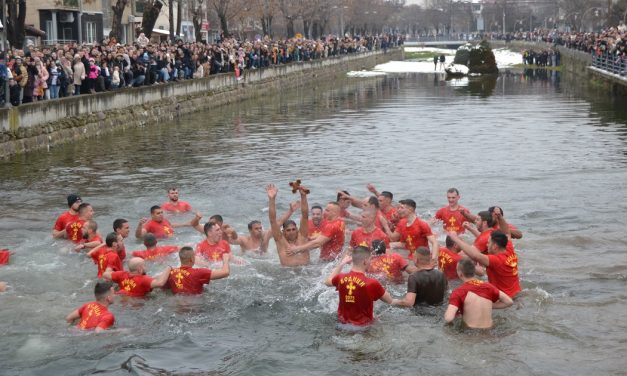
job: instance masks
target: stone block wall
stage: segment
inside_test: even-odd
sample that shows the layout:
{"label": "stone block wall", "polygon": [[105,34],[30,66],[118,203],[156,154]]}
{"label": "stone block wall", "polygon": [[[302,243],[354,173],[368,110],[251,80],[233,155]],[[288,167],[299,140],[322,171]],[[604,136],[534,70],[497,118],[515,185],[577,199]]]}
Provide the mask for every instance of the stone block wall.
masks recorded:
{"label": "stone block wall", "polygon": [[305,84],[314,80],[329,79],[353,70],[367,69],[388,61],[403,59],[403,48],[390,50],[385,54],[381,51],[371,52],[355,55],[349,55],[321,60],[246,71],[244,80],[238,82],[232,74],[222,74],[204,78],[150,86],[31,103],[8,109],[0,109],[0,157],[5,157],[98,135],[118,128],[144,126],[163,121],[171,121],[178,115],[207,109],[229,103],[272,93]]}

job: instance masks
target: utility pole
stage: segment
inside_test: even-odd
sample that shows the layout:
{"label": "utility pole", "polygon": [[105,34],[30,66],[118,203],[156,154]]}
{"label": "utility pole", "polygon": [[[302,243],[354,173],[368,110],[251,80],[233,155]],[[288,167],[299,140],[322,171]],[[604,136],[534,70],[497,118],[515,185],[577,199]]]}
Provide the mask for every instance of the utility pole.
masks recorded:
{"label": "utility pole", "polygon": [[82,15],[83,11],[82,6],[82,0],[78,0],[78,4],[79,10],[77,18],[78,24],[78,35],[77,42],[79,45],[82,44],[82,39],[83,41],[82,34]]}
{"label": "utility pole", "polygon": [[607,19],[607,26],[608,28],[612,26],[611,22],[612,14],[612,0],[608,0],[608,4]]}

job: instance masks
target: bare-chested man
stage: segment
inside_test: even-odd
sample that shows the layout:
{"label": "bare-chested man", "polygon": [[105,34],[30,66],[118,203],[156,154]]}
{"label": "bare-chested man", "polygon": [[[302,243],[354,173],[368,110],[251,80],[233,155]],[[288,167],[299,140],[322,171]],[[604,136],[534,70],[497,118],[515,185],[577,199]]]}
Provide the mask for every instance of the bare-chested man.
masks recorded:
{"label": "bare-chested man", "polygon": [[[251,251],[263,254],[267,252],[270,239],[272,236],[271,230],[264,231],[262,224],[259,220],[253,220],[248,225],[249,235],[237,235],[234,231],[231,233],[235,233],[236,237],[228,239],[229,243],[235,245],[239,245],[242,253],[246,253],[247,251]],[[279,219],[278,225],[281,226],[285,221],[289,219],[295,210],[300,206],[300,202],[297,201],[290,204],[289,210]]]}
{"label": "bare-chested man", "polygon": [[278,190],[273,184],[269,184],[266,188],[269,200],[269,217],[272,235],[275,241],[280,261],[283,266],[297,266],[310,264],[310,256],[309,251],[306,251],[291,255],[288,254],[289,245],[301,245],[307,242],[308,236],[308,206],[306,190],[302,185],[299,190],[301,197],[301,210],[300,229],[297,227],[295,222],[291,220],[286,220],[283,224],[282,232],[276,217],[276,198]]}
{"label": "bare-chested man", "polygon": [[475,264],[471,259],[465,258],[458,262],[457,269],[458,276],[464,283],[453,291],[449,299],[449,304],[444,316],[445,321],[449,323],[453,321],[457,314],[461,315],[464,324],[471,328],[483,329],[492,327],[492,310],[506,308],[513,304],[513,300],[506,294],[488,282],[481,281],[475,278]]}

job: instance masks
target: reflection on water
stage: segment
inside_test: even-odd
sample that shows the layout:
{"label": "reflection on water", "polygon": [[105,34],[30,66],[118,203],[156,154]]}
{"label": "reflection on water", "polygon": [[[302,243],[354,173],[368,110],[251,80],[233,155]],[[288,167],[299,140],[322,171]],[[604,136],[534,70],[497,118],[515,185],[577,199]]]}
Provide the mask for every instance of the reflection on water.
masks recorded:
{"label": "reflection on water", "polygon": [[[504,374],[621,373],[627,344],[625,323],[615,319],[624,314],[624,214],[627,209],[626,107],[622,101],[575,96],[555,72],[508,72],[496,77],[471,77],[464,81],[446,81],[441,74],[401,74],[382,77],[339,79],[187,116],[168,124],[122,130],[117,133],[14,158],[0,163],[3,216],[1,245],[17,251],[12,264],[0,269],[0,280],[9,280],[10,290],[0,296],[0,363],[5,374],[170,373],[288,375],[300,373],[334,375],[357,374],[441,374],[451,372]],[[205,217],[218,212],[242,234],[251,219],[261,219],[267,228],[267,198],[263,188],[269,181],[280,185],[278,208],[282,212],[294,198],[286,183],[300,177],[312,191],[310,203],[332,200],[339,188],[365,197],[367,182],[395,193],[395,199],[413,198],[423,219],[445,204],[445,190],[454,185],[462,191],[462,203],[475,212],[496,204],[503,206],[508,219],[524,231],[524,238],[515,243],[519,253],[521,282],[525,290],[514,308],[495,313],[495,328],[486,334],[469,333],[461,328],[442,326],[442,307],[412,311],[376,304],[377,323],[366,332],[354,333],[336,329],[337,294],[321,282],[333,266],[317,264],[293,269],[281,268],[273,250],[265,257],[248,258],[249,265],[233,266],[230,278],[210,283],[203,297],[174,298],[159,290],[141,304],[114,304],[118,331],[97,336],[68,330],[62,317],[90,298],[96,271],[92,261],[68,251],[68,244],[48,238],[54,217],[64,209],[65,194],[76,191],[93,204],[102,233],[107,233],[114,218],[128,218],[133,229],[151,205],[166,201],[165,189],[173,184]],[[196,244],[202,237],[188,229],[177,230],[175,237],[163,244]],[[405,285],[387,286],[395,297],[405,293]],[[152,264],[150,274],[163,270],[164,264]],[[129,250],[142,247],[130,239]],[[175,255],[163,263],[177,265]]]}

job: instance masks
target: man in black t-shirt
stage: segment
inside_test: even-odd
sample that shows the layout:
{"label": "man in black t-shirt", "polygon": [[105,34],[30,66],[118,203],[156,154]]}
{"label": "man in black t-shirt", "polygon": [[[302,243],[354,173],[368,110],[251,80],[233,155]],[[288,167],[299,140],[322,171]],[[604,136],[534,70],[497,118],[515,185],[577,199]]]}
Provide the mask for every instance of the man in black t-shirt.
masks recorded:
{"label": "man in black t-shirt", "polygon": [[411,307],[419,304],[438,305],[444,303],[444,296],[448,286],[446,276],[440,271],[436,269],[431,257],[429,249],[425,247],[418,247],[414,255],[415,259],[415,264],[418,270],[412,273],[408,279],[408,284],[407,293],[403,299],[394,299],[392,305]]}

